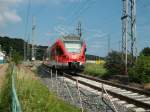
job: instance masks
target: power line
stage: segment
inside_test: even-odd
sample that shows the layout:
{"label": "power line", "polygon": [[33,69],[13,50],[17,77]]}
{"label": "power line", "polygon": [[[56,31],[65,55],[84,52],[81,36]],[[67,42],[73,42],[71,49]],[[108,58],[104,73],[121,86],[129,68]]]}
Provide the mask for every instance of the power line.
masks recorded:
{"label": "power line", "polygon": [[[91,1],[89,0],[87,0],[84,2],[83,3],[81,6],[80,4],[78,8],[76,4],[76,8],[77,7],[75,11],[71,13],[69,17],[68,18],[70,19],[75,16],[77,15],[75,14],[78,14],[82,9],[82,7],[83,9],[85,5],[89,2]],[[69,10],[70,10],[70,9],[69,8]]]}
{"label": "power line", "polygon": [[[74,12],[70,15],[72,17],[80,12],[83,7],[89,2],[90,2],[90,0],[86,0],[83,5],[78,5],[80,6],[76,9],[78,10],[74,10],[76,11]],[[77,5],[76,4],[76,6],[77,6]]]}
{"label": "power line", "polygon": [[84,3],[84,7],[83,5],[75,14],[74,12],[74,16],[71,17],[73,18],[72,21],[69,23],[71,24],[75,21],[73,20],[77,20],[80,16],[82,14],[90,8],[96,1],[96,0],[93,1],[87,0],[85,4]]}

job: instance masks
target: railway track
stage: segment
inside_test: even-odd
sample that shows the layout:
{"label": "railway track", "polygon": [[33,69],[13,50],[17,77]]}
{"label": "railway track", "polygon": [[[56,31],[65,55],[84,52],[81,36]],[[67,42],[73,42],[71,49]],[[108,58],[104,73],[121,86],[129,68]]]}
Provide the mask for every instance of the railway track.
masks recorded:
{"label": "railway track", "polygon": [[63,73],[65,78],[70,80],[74,82],[78,81],[79,84],[86,86],[100,92],[104,90],[103,89],[101,85],[105,88],[110,97],[112,101],[113,102],[117,103],[121,103],[122,106],[123,104],[125,108],[129,108],[137,112],[150,112],[150,93],[142,90],[142,89],[135,88],[123,85],[118,84],[103,80],[88,76],[86,76],[82,74],[71,75],[67,73]]}
{"label": "railway track", "polygon": [[106,90],[107,92],[112,98],[113,99],[117,98],[118,99],[114,102],[126,101],[122,104],[125,106],[129,106],[129,104],[134,104],[130,106],[136,111],[145,112],[150,112],[150,93],[142,91],[143,90],[132,88],[133,87],[129,87],[117,84],[114,84],[108,81],[101,80],[96,78],[86,76],[78,74],[77,76],[72,76],[68,74],[65,74],[65,77],[70,79],[71,80],[76,81],[77,79],[79,83],[83,85],[87,86],[93,89],[98,91],[102,91],[102,87],[101,89],[100,85],[103,84],[103,86]]}

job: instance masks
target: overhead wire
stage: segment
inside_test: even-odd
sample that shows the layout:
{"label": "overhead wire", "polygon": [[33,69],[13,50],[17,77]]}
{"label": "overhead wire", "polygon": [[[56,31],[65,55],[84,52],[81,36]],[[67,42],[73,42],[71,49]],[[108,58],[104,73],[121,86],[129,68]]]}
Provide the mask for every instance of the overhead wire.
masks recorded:
{"label": "overhead wire", "polygon": [[75,12],[71,13],[70,17],[71,16],[72,17],[79,13],[82,9],[83,7],[84,9],[84,6],[88,4],[88,3],[92,1],[89,0],[86,0],[82,3],[84,4],[79,5],[79,6],[78,8],[76,4],[77,9],[76,7],[77,11],[76,9]]}
{"label": "overhead wire", "polygon": [[72,21],[71,20],[69,24],[71,24],[75,21],[74,20],[76,21],[81,15],[82,14],[88,10],[96,1],[97,0],[86,0],[85,4],[82,6],[80,6],[79,10],[76,11],[72,17],[73,18]]}

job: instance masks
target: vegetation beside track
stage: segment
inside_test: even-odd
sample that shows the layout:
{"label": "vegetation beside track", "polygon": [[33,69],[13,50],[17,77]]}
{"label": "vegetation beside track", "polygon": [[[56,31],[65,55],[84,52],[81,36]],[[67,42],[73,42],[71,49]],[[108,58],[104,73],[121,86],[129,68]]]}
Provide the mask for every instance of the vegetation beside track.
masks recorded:
{"label": "vegetation beside track", "polygon": [[[150,83],[150,48],[148,47],[146,48],[145,48],[141,51],[139,56],[133,60],[132,61],[131,54],[128,54],[128,60],[127,64],[128,66],[128,70],[127,72],[130,80],[128,81],[138,83],[142,85],[143,84]],[[106,58],[106,62],[104,66],[107,70],[107,74],[115,75],[119,75],[121,76],[126,75],[125,68],[124,60],[122,58],[122,54],[121,52],[113,51],[111,52],[110,52]]]}
{"label": "vegetation beside track", "polygon": [[135,65],[133,67],[129,69],[129,72],[130,80],[135,82],[142,83],[150,83],[150,56],[147,56],[141,55],[137,60],[135,63]]}
{"label": "vegetation beside track", "polygon": [[13,67],[9,66],[6,73],[5,78],[3,80],[3,84],[0,91],[0,112],[11,112],[11,76],[12,68]]}
{"label": "vegetation beside track", "polygon": [[87,63],[85,66],[84,73],[92,76],[102,77],[105,76],[106,72],[106,70],[103,65],[104,64],[97,64]]}
{"label": "vegetation beside track", "polygon": [[38,79],[32,72],[26,71],[24,69],[20,68],[18,71],[17,77],[17,81],[16,83],[17,87],[17,91],[20,102],[22,107],[22,111],[25,112],[79,112],[79,109],[76,108],[61,100],[52,93],[49,92],[48,88],[43,85],[43,83],[39,80]]}
{"label": "vegetation beside track", "polygon": [[[56,97],[54,93],[50,93],[47,87],[41,83],[35,75],[31,72],[28,72],[21,68],[17,69],[17,80],[15,80],[17,92],[21,106],[23,112],[79,112],[79,109],[75,108],[75,107],[68,104],[69,103],[64,102],[57,97]],[[12,110],[11,105],[12,107],[12,96],[11,92],[12,86],[11,87],[12,66],[9,66],[7,72],[6,77],[5,77],[3,86],[1,87],[0,94],[0,112],[11,112]]]}

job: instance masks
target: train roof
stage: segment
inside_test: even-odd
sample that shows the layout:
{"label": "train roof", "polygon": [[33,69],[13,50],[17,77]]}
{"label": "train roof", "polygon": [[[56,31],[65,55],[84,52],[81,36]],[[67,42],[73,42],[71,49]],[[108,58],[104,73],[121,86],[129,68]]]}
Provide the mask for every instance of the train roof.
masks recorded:
{"label": "train roof", "polygon": [[74,35],[66,35],[68,36],[63,36],[62,39],[64,41],[82,41],[80,36]]}
{"label": "train roof", "polygon": [[55,43],[49,48],[52,49],[53,48],[57,45],[55,44],[60,44],[61,42],[65,43],[63,42],[73,42],[71,41],[77,42],[81,42],[83,45],[84,42],[81,38],[81,37],[77,35],[72,34],[70,35],[60,37],[62,38],[57,39]]}

